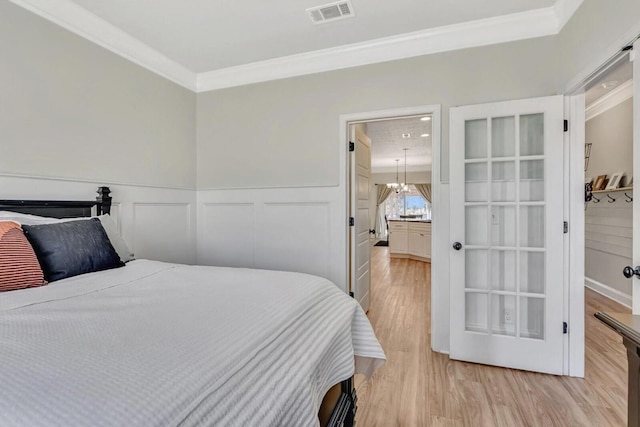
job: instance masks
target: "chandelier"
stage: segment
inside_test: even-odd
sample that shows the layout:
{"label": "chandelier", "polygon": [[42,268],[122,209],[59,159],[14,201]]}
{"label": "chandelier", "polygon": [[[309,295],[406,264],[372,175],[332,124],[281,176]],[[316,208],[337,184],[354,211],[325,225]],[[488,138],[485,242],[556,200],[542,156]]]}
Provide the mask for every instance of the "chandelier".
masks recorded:
{"label": "chandelier", "polygon": [[396,178],[395,182],[391,183],[387,183],[387,187],[396,190],[397,193],[398,191],[398,187],[399,189],[400,185],[398,182],[398,171],[399,163],[400,159],[396,159]]}
{"label": "chandelier", "polygon": [[400,184],[399,188],[396,188],[396,193],[403,192],[410,192],[409,187],[407,183],[407,154],[408,148],[403,148],[403,149],[405,153],[405,165],[404,178],[404,182]]}

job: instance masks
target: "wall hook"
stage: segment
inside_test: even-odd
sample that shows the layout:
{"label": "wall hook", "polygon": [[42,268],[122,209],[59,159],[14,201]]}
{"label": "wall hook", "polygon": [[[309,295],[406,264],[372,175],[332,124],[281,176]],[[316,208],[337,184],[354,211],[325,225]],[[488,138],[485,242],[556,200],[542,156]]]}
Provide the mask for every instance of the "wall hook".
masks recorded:
{"label": "wall hook", "polygon": [[612,197],[610,196],[612,195],[607,194],[607,196],[608,200],[609,198],[608,203],[612,203],[616,201],[616,199]]}
{"label": "wall hook", "polygon": [[599,203],[600,201],[601,200],[594,195],[592,195],[592,199],[594,203]]}
{"label": "wall hook", "polygon": [[628,195],[626,191],[624,194],[626,198],[625,202],[630,203],[633,201],[633,197]]}

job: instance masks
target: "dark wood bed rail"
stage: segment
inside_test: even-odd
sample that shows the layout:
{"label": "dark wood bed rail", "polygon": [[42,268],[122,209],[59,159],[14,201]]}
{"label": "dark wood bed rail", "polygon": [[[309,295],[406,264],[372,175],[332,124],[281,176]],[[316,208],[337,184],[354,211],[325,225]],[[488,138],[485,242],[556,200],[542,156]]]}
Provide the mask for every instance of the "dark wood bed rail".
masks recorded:
{"label": "dark wood bed rail", "polygon": [[0,200],[0,210],[8,210],[21,213],[59,218],[87,217],[92,215],[92,208],[96,205],[97,215],[106,214],[110,214],[112,198],[109,196],[110,192],[109,187],[99,187],[97,192],[98,194],[95,201],[44,200]]}

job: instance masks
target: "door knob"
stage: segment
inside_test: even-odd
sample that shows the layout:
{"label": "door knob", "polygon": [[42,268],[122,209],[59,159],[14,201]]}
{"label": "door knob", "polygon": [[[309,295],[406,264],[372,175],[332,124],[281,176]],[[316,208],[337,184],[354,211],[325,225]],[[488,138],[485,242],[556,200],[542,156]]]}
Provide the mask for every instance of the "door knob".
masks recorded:
{"label": "door knob", "polygon": [[623,275],[627,278],[632,278],[634,275],[640,277],[640,266],[636,266],[634,270],[631,266],[626,266],[623,270]]}
{"label": "door knob", "polygon": [[456,242],[453,244],[453,248],[457,251],[458,251],[462,248],[462,244],[460,242]]}

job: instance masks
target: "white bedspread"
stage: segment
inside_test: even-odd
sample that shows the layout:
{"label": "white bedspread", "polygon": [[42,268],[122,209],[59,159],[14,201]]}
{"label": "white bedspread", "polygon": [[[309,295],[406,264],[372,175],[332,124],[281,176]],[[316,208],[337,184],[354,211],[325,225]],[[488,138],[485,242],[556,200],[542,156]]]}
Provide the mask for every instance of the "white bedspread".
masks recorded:
{"label": "white bedspread", "polygon": [[384,362],[384,355],[360,306],[327,280],[311,275],[258,270],[191,266],[137,260],[123,268],[73,277],[42,287],[0,294],[0,426],[317,426],[317,412],[323,395],[331,386],[351,376],[355,370],[369,375]]}

